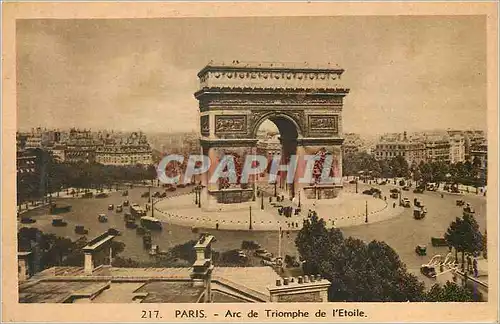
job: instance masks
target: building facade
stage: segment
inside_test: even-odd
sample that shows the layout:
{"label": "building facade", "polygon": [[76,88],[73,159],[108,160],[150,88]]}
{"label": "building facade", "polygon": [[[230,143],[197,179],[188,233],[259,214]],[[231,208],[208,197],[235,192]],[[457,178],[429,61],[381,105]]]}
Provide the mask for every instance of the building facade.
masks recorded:
{"label": "building facade", "polygon": [[410,166],[413,163],[419,164],[421,162],[426,160],[426,148],[423,143],[408,138],[406,131],[402,134],[389,134],[381,137],[375,148],[374,153],[376,160],[391,159],[400,156],[404,158]]}
{"label": "building facade", "polygon": [[140,132],[134,132],[127,137],[116,141],[106,141],[106,144],[96,147],[96,162],[105,165],[118,165],[122,166],[129,165],[152,165],[152,150],[145,135]]}

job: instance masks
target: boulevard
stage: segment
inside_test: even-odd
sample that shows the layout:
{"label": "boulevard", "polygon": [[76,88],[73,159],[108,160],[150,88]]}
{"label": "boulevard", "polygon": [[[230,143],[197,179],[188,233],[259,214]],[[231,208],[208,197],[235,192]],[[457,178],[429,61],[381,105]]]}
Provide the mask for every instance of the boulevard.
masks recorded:
{"label": "boulevard", "polygon": [[[399,215],[383,221],[340,228],[345,236],[352,236],[368,242],[372,240],[385,241],[398,253],[402,261],[407,265],[408,271],[418,276],[427,284],[432,284],[432,280],[420,274],[420,266],[428,261],[435,254],[447,255],[448,251],[447,247],[432,247],[431,237],[443,237],[450,223],[457,217],[462,216],[462,208],[455,205],[457,200],[461,199],[469,203],[475,208],[477,221],[483,234],[486,227],[486,197],[473,194],[454,194],[426,191],[421,194],[416,194],[411,191],[402,191],[402,196],[411,199],[418,198],[426,206],[428,213],[424,219],[418,220],[413,219],[413,208],[405,208]],[[71,211],[60,215],[69,223],[67,227],[53,227],[51,224],[52,216],[45,207],[25,213],[37,221],[32,225],[19,224],[20,227],[26,226],[35,227],[46,233],[51,233],[74,240],[81,236],[74,232],[75,225],[82,225],[89,230],[88,237],[92,238],[112,227],[120,230],[122,234],[118,239],[126,244],[125,250],[119,256],[139,261],[149,261],[150,257],[147,250],[143,249],[141,237],[134,230],[125,228],[123,214],[129,210],[126,206],[121,213],[107,209],[108,204],[121,205],[125,199],[143,206],[149,199],[140,196],[149,190],[146,186],[128,189],[129,196],[122,196],[122,190],[111,192],[107,198],[98,199],[70,198],[55,199],[56,203],[73,205]],[[208,228],[201,231],[211,232],[217,237],[216,250],[221,251],[240,248],[243,240],[254,240],[276,256],[281,249],[281,254],[297,255],[294,241],[297,233],[293,231],[284,231],[282,239],[278,238],[278,231],[240,231]],[[157,244],[163,251],[175,246],[197,238],[199,234],[193,233],[192,227],[173,224],[166,222],[161,232],[152,231],[153,244]],[[357,195],[364,196],[361,191],[373,187],[378,187],[386,197],[389,206],[398,200],[389,198],[389,189],[396,187],[388,184],[382,186],[359,183]],[[172,192],[167,191],[166,201],[175,204],[176,200],[191,193],[193,187],[184,187]],[[414,252],[417,244],[425,244],[427,248],[427,256],[419,256]],[[108,223],[99,223],[96,216],[101,213],[108,214]],[[345,191],[354,192],[355,184],[345,184]],[[151,188],[152,192],[165,190],[161,188]],[[325,216],[318,213],[319,218]],[[333,207],[331,213],[335,213]]]}

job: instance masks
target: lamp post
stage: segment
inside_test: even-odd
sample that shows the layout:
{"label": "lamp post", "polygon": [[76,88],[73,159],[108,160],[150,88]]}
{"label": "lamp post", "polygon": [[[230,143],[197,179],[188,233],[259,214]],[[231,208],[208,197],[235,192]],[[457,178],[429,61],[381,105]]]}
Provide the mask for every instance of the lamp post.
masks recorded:
{"label": "lamp post", "polygon": [[298,208],[301,208],[301,198],[300,189],[298,192]]}
{"label": "lamp post", "polygon": [[148,203],[151,203],[151,186],[147,188],[149,189]]}
{"label": "lamp post", "polygon": [[276,199],[277,195],[277,180],[275,180],[274,183],[274,196]]}
{"label": "lamp post", "polygon": [[201,208],[201,191],[202,187],[200,185],[198,188],[198,207]]}
{"label": "lamp post", "polygon": [[365,223],[368,223],[368,205],[366,200],[365,202],[365,207],[366,205],[365,214]]}
{"label": "lamp post", "polygon": [[251,206],[249,206],[249,230],[252,230],[252,213]]}
{"label": "lamp post", "polygon": [[261,199],[261,210],[264,210],[264,196],[262,192],[260,193]]}
{"label": "lamp post", "polygon": [[356,193],[358,193],[358,181],[357,179],[355,185],[356,183]]}

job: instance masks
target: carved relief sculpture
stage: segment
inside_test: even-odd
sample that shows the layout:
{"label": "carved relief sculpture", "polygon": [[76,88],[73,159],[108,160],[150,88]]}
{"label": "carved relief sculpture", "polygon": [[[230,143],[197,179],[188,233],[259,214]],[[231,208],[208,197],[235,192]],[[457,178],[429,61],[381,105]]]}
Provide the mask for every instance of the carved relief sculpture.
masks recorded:
{"label": "carved relief sculpture", "polygon": [[207,136],[208,136],[210,132],[209,121],[209,116],[207,115],[205,115],[200,117],[200,124],[201,134]]}
{"label": "carved relief sculpture", "polygon": [[332,131],[336,133],[338,133],[338,116],[320,115],[313,115],[308,117],[309,130],[314,131]]}
{"label": "carved relief sculpture", "polygon": [[227,115],[225,116],[216,116],[215,122],[216,126],[215,131],[216,134],[227,133],[247,133],[247,123],[246,116],[238,115]]}

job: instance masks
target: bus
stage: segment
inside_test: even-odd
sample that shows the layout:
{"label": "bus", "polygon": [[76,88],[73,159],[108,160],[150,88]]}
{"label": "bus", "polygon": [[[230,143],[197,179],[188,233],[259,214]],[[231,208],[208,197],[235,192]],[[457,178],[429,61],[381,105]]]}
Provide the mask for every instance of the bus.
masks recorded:
{"label": "bus", "polygon": [[143,216],[145,217],[141,217],[140,222],[141,222],[141,226],[148,229],[157,230],[162,230],[162,224],[158,219],[148,216]]}
{"label": "bus", "polygon": [[138,205],[139,204],[132,204],[130,207],[130,213],[133,217],[137,218],[141,217],[146,216],[146,210]]}

